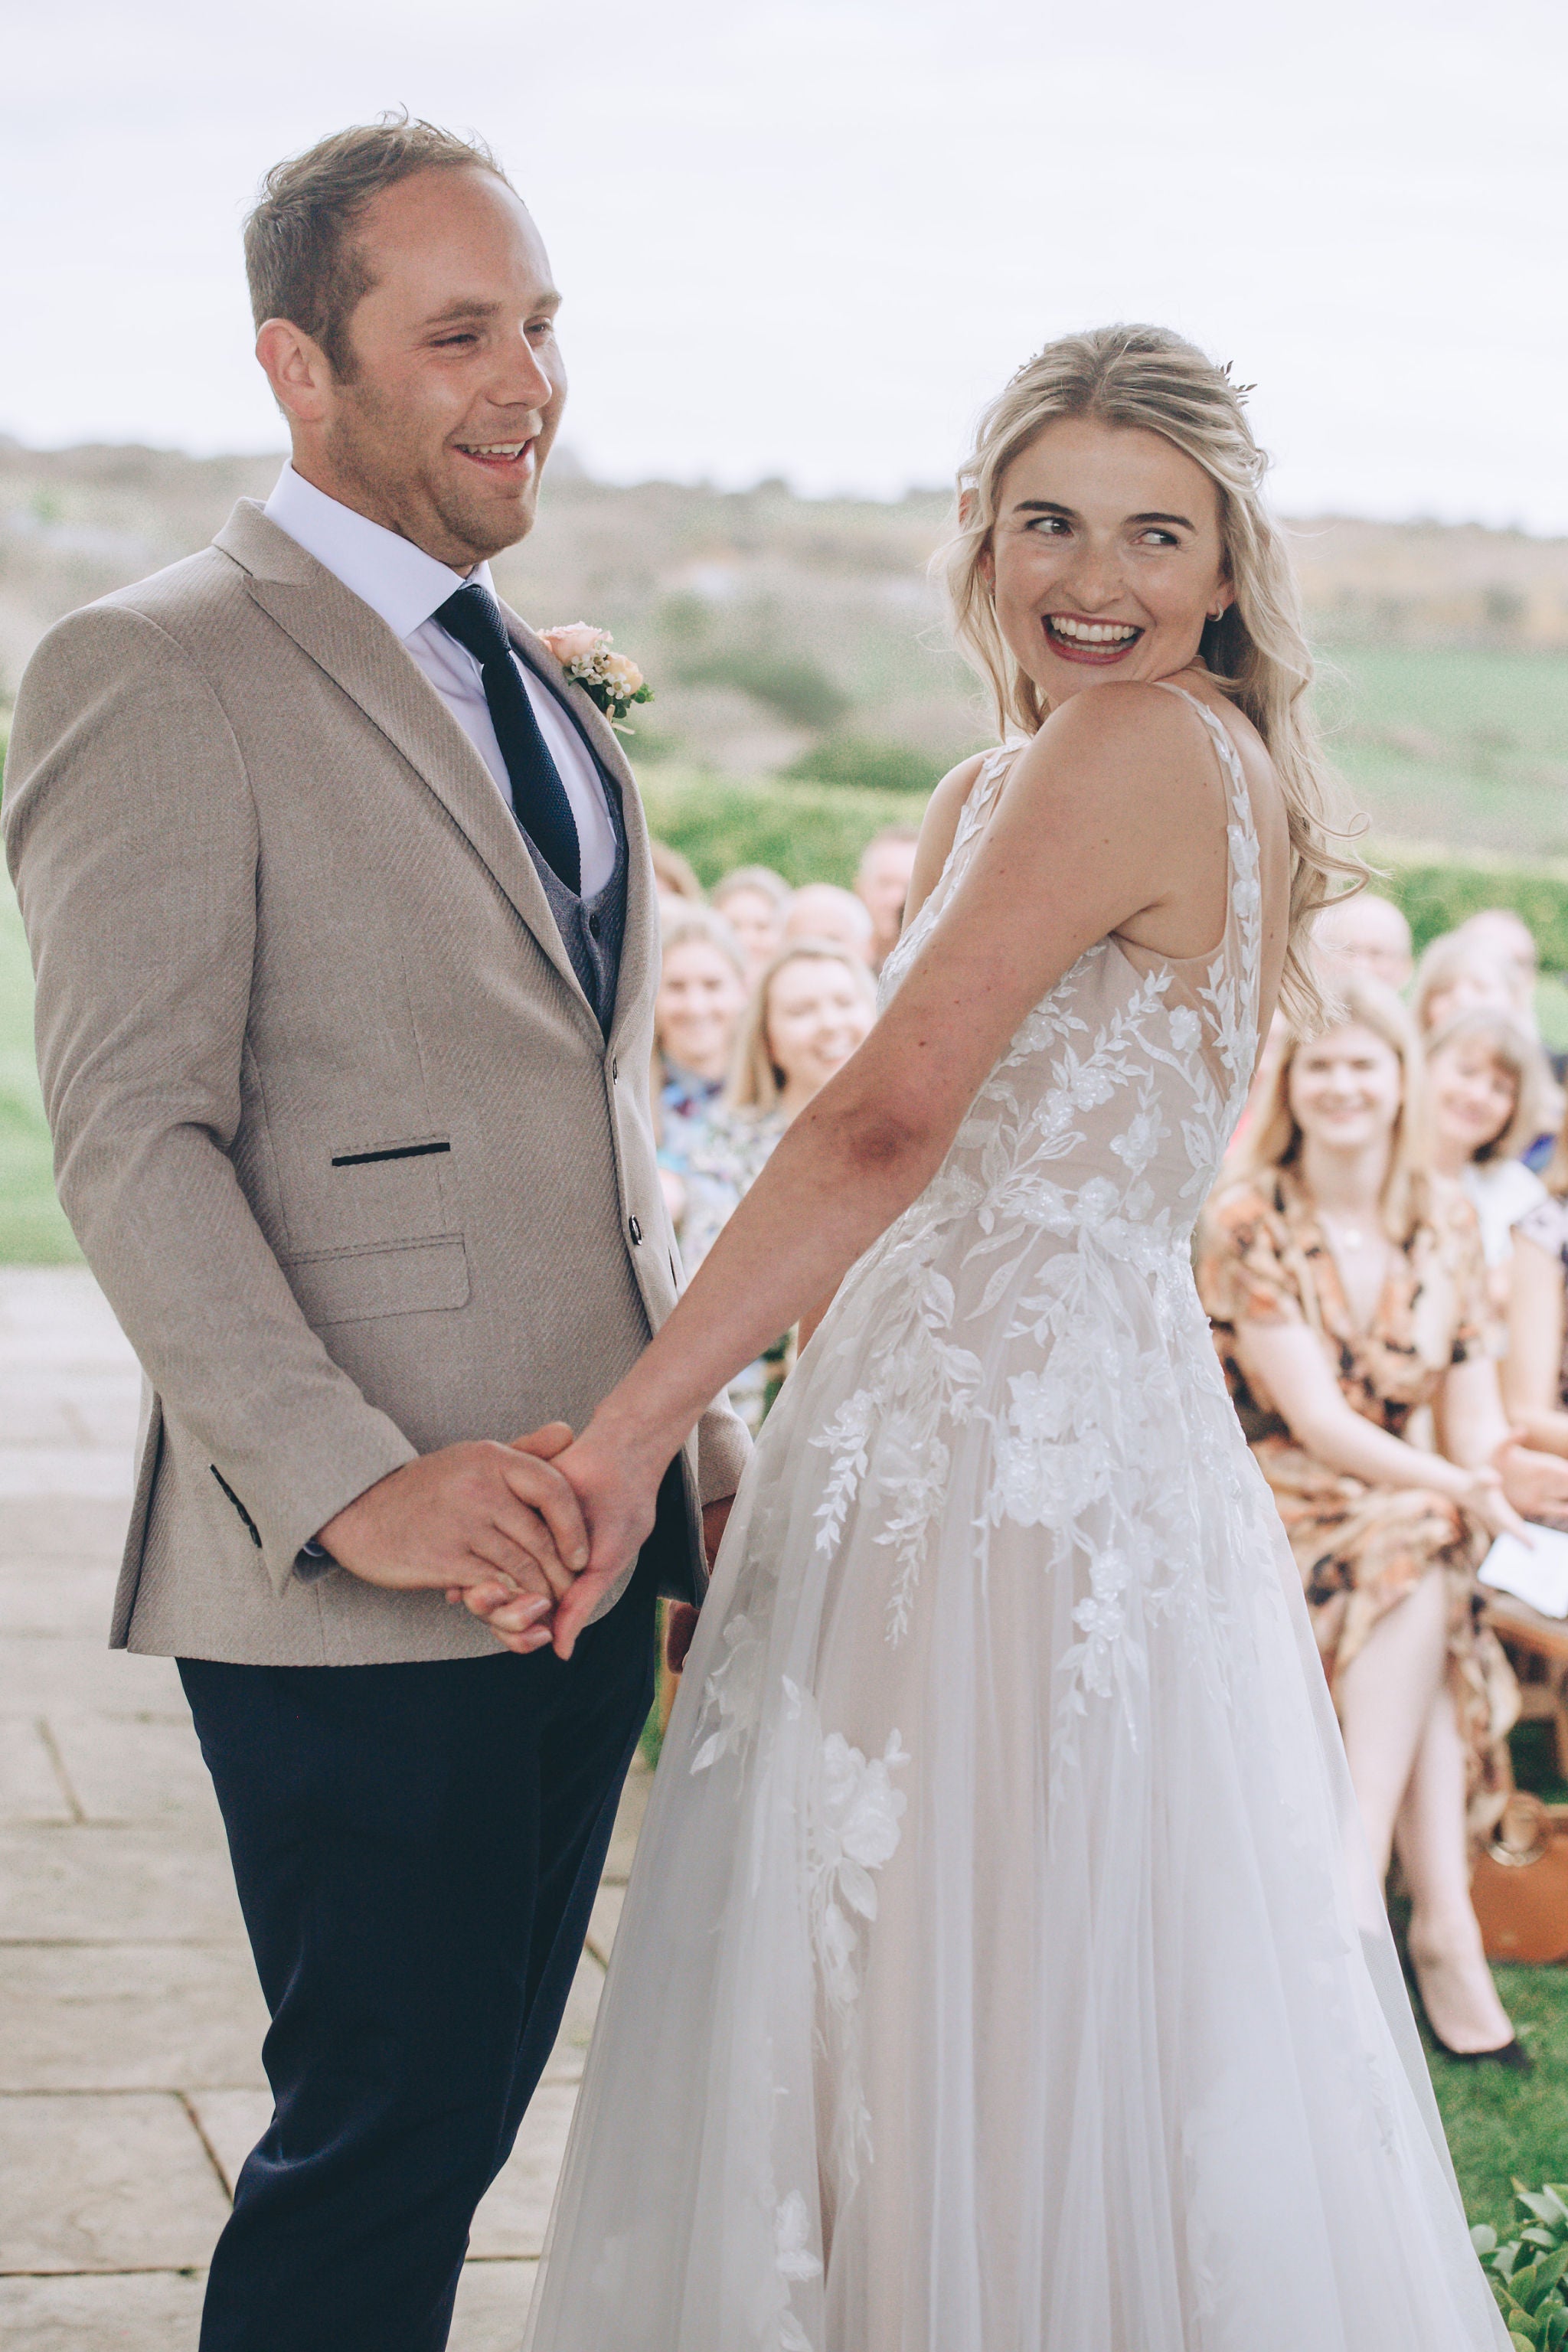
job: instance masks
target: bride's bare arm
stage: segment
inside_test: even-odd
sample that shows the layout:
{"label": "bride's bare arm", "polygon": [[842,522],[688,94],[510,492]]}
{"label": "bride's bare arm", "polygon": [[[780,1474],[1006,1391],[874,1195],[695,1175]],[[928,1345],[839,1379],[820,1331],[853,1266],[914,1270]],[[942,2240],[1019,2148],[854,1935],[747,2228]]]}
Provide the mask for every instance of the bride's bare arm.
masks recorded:
{"label": "bride's bare arm", "polygon": [[[1135,920],[1144,940],[1167,918],[1171,953],[1204,952],[1224,919],[1226,805],[1211,747],[1188,709],[1153,687],[1127,685],[1077,696],[1054,715],[1019,759],[971,865],[888,1011],[854,1057],[792,1125],[659,1334],[558,1464],[583,1497],[594,1540],[590,1569],[555,1612],[555,1646],[564,1657],[590,1611],[648,1533],[659,1476],[712,1397],[807,1307],[830,1293],[857,1258],[921,1192],[940,1166],[973,1099],[1024,1018],[1090,944]],[[504,1634],[505,1611],[490,1617]]]}

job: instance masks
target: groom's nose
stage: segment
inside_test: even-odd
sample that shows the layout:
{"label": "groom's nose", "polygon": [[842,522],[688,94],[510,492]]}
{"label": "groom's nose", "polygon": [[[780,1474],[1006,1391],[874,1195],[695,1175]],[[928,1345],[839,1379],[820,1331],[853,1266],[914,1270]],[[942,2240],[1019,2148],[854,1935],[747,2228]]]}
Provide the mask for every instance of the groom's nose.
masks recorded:
{"label": "groom's nose", "polygon": [[495,369],[485,389],[497,407],[522,407],[538,413],[545,410],[553,397],[554,386],[524,332],[502,342]]}

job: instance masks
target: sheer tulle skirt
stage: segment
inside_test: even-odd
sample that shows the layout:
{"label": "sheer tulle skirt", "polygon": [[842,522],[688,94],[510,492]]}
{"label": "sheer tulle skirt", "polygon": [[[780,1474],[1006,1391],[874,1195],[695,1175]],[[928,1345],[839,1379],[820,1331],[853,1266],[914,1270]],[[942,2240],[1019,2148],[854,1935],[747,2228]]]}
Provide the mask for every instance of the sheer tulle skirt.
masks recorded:
{"label": "sheer tulle skirt", "polygon": [[1229,1408],[1180,1249],[1122,1256],[1083,1237],[978,1318],[997,1339],[986,1357],[898,1353],[912,1287],[880,1252],[858,1269],[775,1409],[738,1502],[666,1743],[587,2072],[528,2338],[531,2352],[1470,2352],[1507,2342],[1473,2255],[1288,1548]]}

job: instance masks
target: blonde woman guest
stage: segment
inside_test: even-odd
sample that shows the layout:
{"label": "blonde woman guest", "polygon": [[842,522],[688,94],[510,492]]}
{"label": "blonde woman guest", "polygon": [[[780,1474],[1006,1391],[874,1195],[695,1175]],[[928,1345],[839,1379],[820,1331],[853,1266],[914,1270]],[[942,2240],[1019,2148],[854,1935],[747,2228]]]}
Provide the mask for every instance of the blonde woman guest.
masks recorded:
{"label": "blonde woman guest", "polygon": [[1426,1054],[1431,1164],[1439,1175],[1461,1184],[1477,1213],[1486,1265],[1495,1355],[1505,1353],[1513,1230],[1520,1218],[1547,1198],[1542,1179],[1523,1164],[1521,1155],[1539,1136],[1551,1084],[1539,1043],[1510,1012],[1479,1005],[1460,1013],[1432,1038]]}
{"label": "blonde woman guest", "polygon": [[[759,1440],[672,1719],[529,2322],[531,2352],[627,2343],[711,2352],[763,2341],[852,2352],[1165,2352],[1203,2340],[1283,2352],[1490,2352],[1507,2338],[1468,2235],[1391,1940],[1343,1819],[1353,1800],[1288,1546],[1220,1383],[1186,1251],[1279,993],[1301,1021],[1319,1013],[1305,932],[1328,880],[1352,870],[1331,835],[1305,688],[1311,671],[1285,545],[1259,496],[1264,458],[1227,373],[1168,331],[1121,325],[1048,342],[997,394],[963,469],[947,575],[956,632],[994,691],[999,744],[937,786],[876,1027],[784,1135],[659,1337],[560,1460],[594,1528],[593,1561],[554,1614],[559,1654],[623,1572],[680,1428],[775,1332],[832,1297]],[[519,1612],[499,1592],[479,1605],[509,1640]],[[658,2116],[661,2161],[626,2117]]]}
{"label": "blonde woman guest", "polygon": [[1508,964],[1492,950],[1457,931],[1437,936],[1428,944],[1416,966],[1410,1002],[1418,1034],[1424,1043],[1446,1026],[1459,1013],[1479,1005],[1516,1012],[1515,979]]}
{"label": "blonde woman guest", "polygon": [[[688,1275],[701,1263],[788,1127],[868,1036],[876,1016],[874,987],[863,961],[834,942],[804,940],[789,946],[771,963],[753,993],[737,1044],[734,1074],[722,1105],[693,1132],[686,1165],[686,1205],[679,1234]],[[755,1433],[765,1415],[771,1376],[769,1359],[758,1359],[730,1383],[730,1400]]]}
{"label": "blonde woman guest", "polygon": [[683,902],[670,910],[663,924],[661,974],[655,1007],[656,1091],[659,1120],[660,1167],[678,1175],[683,1170],[691,1132],[721,1097],[748,996],[744,960],[733,932],[719,915],[702,904]]}
{"label": "blonde woman guest", "polygon": [[1410,926],[1399,907],[1372,891],[1362,891],[1339,900],[1322,910],[1313,926],[1313,951],[1331,981],[1340,973],[1370,979],[1400,993],[1409,983],[1415,970]]}
{"label": "blonde woman guest", "polygon": [[785,922],[793,895],[784,877],[763,865],[739,868],[723,877],[711,892],[711,903],[730,925],[741,945],[751,985],[754,984],[784,944]]}
{"label": "blonde woman guest", "polygon": [[871,917],[873,928],[872,967],[879,971],[899,939],[914,866],[919,836],[915,827],[896,824],[880,830],[867,845],[858,863],[854,888]]}
{"label": "blonde woman guest", "polygon": [[875,961],[876,942],[871,914],[859,897],[833,884],[818,883],[804,886],[793,898],[784,928],[785,940],[791,942],[805,940],[828,940],[847,949],[870,969]]}
{"label": "blonde woman guest", "polygon": [[[1498,1640],[1479,1618],[1474,1574],[1493,1537],[1553,1492],[1568,1502],[1568,1467],[1513,1444],[1485,1341],[1485,1274],[1475,1217],[1458,1185],[1431,1174],[1426,1160],[1419,1049],[1408,1014],[1391,992],[1354,979],[1342,984],[1346,1021],[1308,1043],[1293,1033],[1231,1181],[1212,1202],[1202,1223],[1198,1280],[1237,1414],[1289,1534],[1332,1692],[1374,1868],[1384,1874],[1396,1846],[1415,1901],[1408,1948],[1435,2036],[1454,2054],[1525,2063],[1487,1968],[1468,1891],[1468,1840],[1494,1823],[1510,1786],[1505,1736],[1518,1711],[1517,1687]],[[1421,1409],[1431,1409],[1442,1452],[1421,1451],[1405,1435]]]}

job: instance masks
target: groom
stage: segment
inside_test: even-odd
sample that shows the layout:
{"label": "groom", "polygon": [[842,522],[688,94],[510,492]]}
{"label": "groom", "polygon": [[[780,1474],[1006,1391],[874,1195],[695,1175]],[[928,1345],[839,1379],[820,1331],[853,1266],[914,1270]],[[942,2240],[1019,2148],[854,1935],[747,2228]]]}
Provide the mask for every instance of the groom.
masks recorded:
{"label": "groom", "polygon": [[[42,644],[24,680],[12,739],[5,833],[37,971],[38,1049],[63,1202],[149,1379],[149,1411],[112,1640],[177,1659],[219,1801],[271,2024],[264,2050],[276,2115],[244,2168],[207,2286],[203,2352],[433,2352],[445,2343],[472,2210],[506,2157],[560,2022],[629,1757],[649,1701],[656,1593],[695,1596],[746,1452],[740,1423],[716,1409],[666,1480],[656,1530],[622,1592],[563,1664],[548,1645],[551,1595],[584,1554],[576,1501],[549,1461],[565,1430],[528,1428],[560,1410],[580,1425],[673,1305],[677,1276],[655,1160],[647,1090],[658,949],[649,847],[634,782],[612,729],[490,589],[486,560],[528,532],[565,393],[548,262],[531,218],[487,152],[417,122],[344,131],[271,173],[245,238],[260,362],[290,428],[293,456],[266,509],[243,501],[207,551],[66,619]],[[447,1596],[501,1573],[534,1600],[533,1648],[516,1654]]]}

